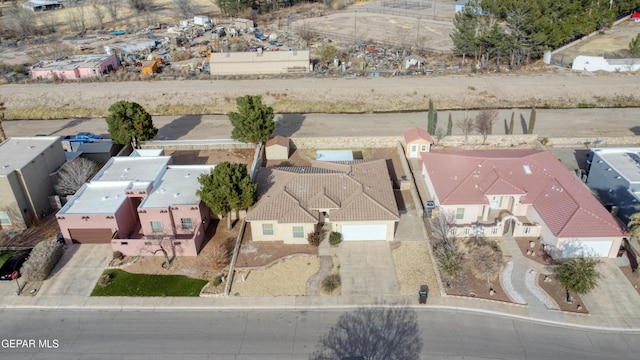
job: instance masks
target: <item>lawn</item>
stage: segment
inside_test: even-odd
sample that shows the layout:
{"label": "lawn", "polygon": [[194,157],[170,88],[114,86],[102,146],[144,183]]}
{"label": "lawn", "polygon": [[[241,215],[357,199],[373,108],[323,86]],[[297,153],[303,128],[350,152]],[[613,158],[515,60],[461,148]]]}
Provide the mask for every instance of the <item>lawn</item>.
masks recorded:
{"label": "lawn", "polygon": [[207,284],[207,280],[194,279],[179,275],[158,275],[136,274],[129,273],[118,269],[104,271],[103,276],[107,275],[111,277],[111,281],[106,285],[102,285],[102,277],[90,296],[166,296],[195,297],[199,296],[201,289]]}
{"label": "lawn", "polygon": [[15,252],[13,251],[6,251],[2,250],[4,251],[0,251],[0,268]]}

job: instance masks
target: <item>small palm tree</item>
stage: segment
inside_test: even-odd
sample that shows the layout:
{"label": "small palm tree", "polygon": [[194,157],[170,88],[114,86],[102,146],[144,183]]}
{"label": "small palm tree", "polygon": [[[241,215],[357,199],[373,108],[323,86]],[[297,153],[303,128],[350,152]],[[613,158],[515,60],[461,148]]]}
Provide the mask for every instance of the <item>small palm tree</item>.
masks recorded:
{"label": "small palm tree", "polygon": [[555,279],[566,289],[566,301],[571,303],[572,299],[570,293],[583,294],[587,294],[597,286],[598,281],[601,276],[596,267],[600,261],[594,258],[580,256],[575,258],[559,261],[554,268],[554,273]]}

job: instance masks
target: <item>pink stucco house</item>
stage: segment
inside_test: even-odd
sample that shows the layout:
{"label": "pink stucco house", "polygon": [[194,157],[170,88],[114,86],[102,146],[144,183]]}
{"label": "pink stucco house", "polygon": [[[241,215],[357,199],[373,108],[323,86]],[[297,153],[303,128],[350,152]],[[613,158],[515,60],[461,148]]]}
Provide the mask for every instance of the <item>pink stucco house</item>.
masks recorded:
{"label": "pink stucco house", "polygon": [[554,258],[574,257],[581,254],[597,257],[616,257],[623,238],[626,234],[624,228],[604,207],[578,178],[566,169],[551,152],[532,150],[494,150],[490,151],[422,152],[422,172],[428,188],[439,211],[449,214],[454,218],[456,227],[452,231],[457,235],[465,237],[473,236],[477,233],[489,237],[499,237],[508,232],[515,237],[539,237],[547,252]]}
{"label": "pink stucco house", "polygon": [[210,210],[195,193],[199,187],[198,176],[203,173],[209,173],[215,165],[172,165],[170,156],[113,157],[89,183],[85,184],[57,214],[57,220],[66,243],[111,243],[114,251],[120,251],[126,255],[161,255],[160,244],[169,251],[170,256],[196,256],[201,249],[205,232],[211,220]]}
{"label": "pink stucco house", "polygon": [[74,80],[89,77],[100,77],[109,72],[118,68],[119,64],[115,55],[73,55],[60,60],[48,62],[42,61],[32,66],[31,71],[31,75],[33,79],[48,79],[55,78],[61,80]]}

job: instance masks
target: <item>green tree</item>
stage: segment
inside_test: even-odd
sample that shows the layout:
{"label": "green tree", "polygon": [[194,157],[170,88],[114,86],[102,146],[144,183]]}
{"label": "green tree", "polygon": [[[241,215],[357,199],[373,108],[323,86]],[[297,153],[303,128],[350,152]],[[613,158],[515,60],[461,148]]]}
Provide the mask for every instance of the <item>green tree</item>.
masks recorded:
{"label": "green tree", "polygon": [[640,57],[640,34],[638,34],[629,44],[629,51],[632,56],[636,57]]}
{"label": "green tree", "polygon": [[511,118],[510,121],[508,130],[508,134],[513,134],[515,122],[515,112],[512,112]]}
{"label": "green tree", "polygon": [[474,1],[473,4],[468,3],[463,9],[462,11],[455,14],[453,22],[454,28],[450,35],[453,42],[453,47],[454,51],[457,55],[462,56],[463,64],[467,56],[477,56],[477,53],[480,46],[478,37],[477,36],[477,29],[479,22],[479,15],[473,8],[477,5]]}
{"label": "green tree", "polygon": [[216,4],[224,14],[229,15],[236,16],[243,11],[248,8],[251,4],[250,0],[214,0]]}
{"label": "green tree", "polygon": [[449,113],[447,127],[447,136],[451,136],[452,132],[453,124],[452,120],[452,116],[451,113]]}
{"label": "green tree", "polygon": [[529,134],[533,134],[534,128],[535,128],[536,116],[536,112],[535,108],[532,108],[529,121],[527,132]]}
{"label": "green tree", "polygon": [[429,134],[434,135],[435,133],[435,112],[433,103],[431,99],[429,99],[428,112],[428,126],[427,130]]}
{"label": "green tree", "polygon": [[640,212],[635,212],[637,213],[632,214],[627,225],[629,232],[632,237],[634,237],[640,241]]}
{"label": "green tree", "polygon": [[334,61],[335,58],[339,56],[339,51],[337,47],[331,44],[322,44],[317,49],[317,53],[320,58],[319,60],[321,64],[326,65]]}
{"label": "green tree", "polygon": [[249,176],[245,165],[239,164],[232,164],[228,162],[221,162],[208,174],[201,174],[198,179],[201,187],[197,192],[197,194],[213,213],[227,216],[227,225],[228,229],[232,229],[231,220],[231,212],[246,209],[254,203],[257,190],[257,184],[252,183]]}
{"label": "green tree", "polygon": [[106,119],[110,136],[114,143],[123,145],[131,143],[134,148],[139,148],[139,142],[149,140],[157,135],[158,129],[154,127],[151,115],[138,103],[126,101],[118,101],[109,107],[109,113]]}
{"label": "green tree", "polygon": [[238,97],[236,101],[238,108],[238,112],[230,112],[228,116],[233,126],[232,138],[239,141],[256,144],[265,141],[269,139],[275,127],[274,119],[274,113],[272,108],[263,104],[260,96],[245,95],[247,96]]}
{"label": "green tree", "polygon": [[554,273],[555,279],[566,289],[567,302],[571,302],[571,292],[578,294],[586,294],[595,288],[601,275],[596,268],[600,260],[583,256],[578,257],[559,261],[554,267]]}

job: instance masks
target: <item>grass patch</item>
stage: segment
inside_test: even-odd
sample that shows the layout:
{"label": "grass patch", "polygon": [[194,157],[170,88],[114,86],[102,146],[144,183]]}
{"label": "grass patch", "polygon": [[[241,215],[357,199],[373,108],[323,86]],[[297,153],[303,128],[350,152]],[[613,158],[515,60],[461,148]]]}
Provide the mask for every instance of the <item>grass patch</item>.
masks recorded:
{"label": "grass patch", "polygon": [[0,268],[15,252],[13,251],[0,251]]}
{"label": "grass patch", "polygon": [[207,284],[207,280],[194,279],[179,275],[161,275],[133,274],[117,269],[107,270],[102,275],[110,277],[110,281],[105,285],[97,285],[92,292],[90,296],[132,296],[143,297],[160,296],[195,297],[199,296],[201,289]]}
{"label": "grass patch", "polygon": [[34,119],[43,120],[77,118],[86,118],[105,117],[107,114],[107,110],[92,108],[68,107],[59,107],[57,108],[51,107],[38,106],[36,107],[11,109],[7,109],[5,112],[7,119],[23,120]]}

